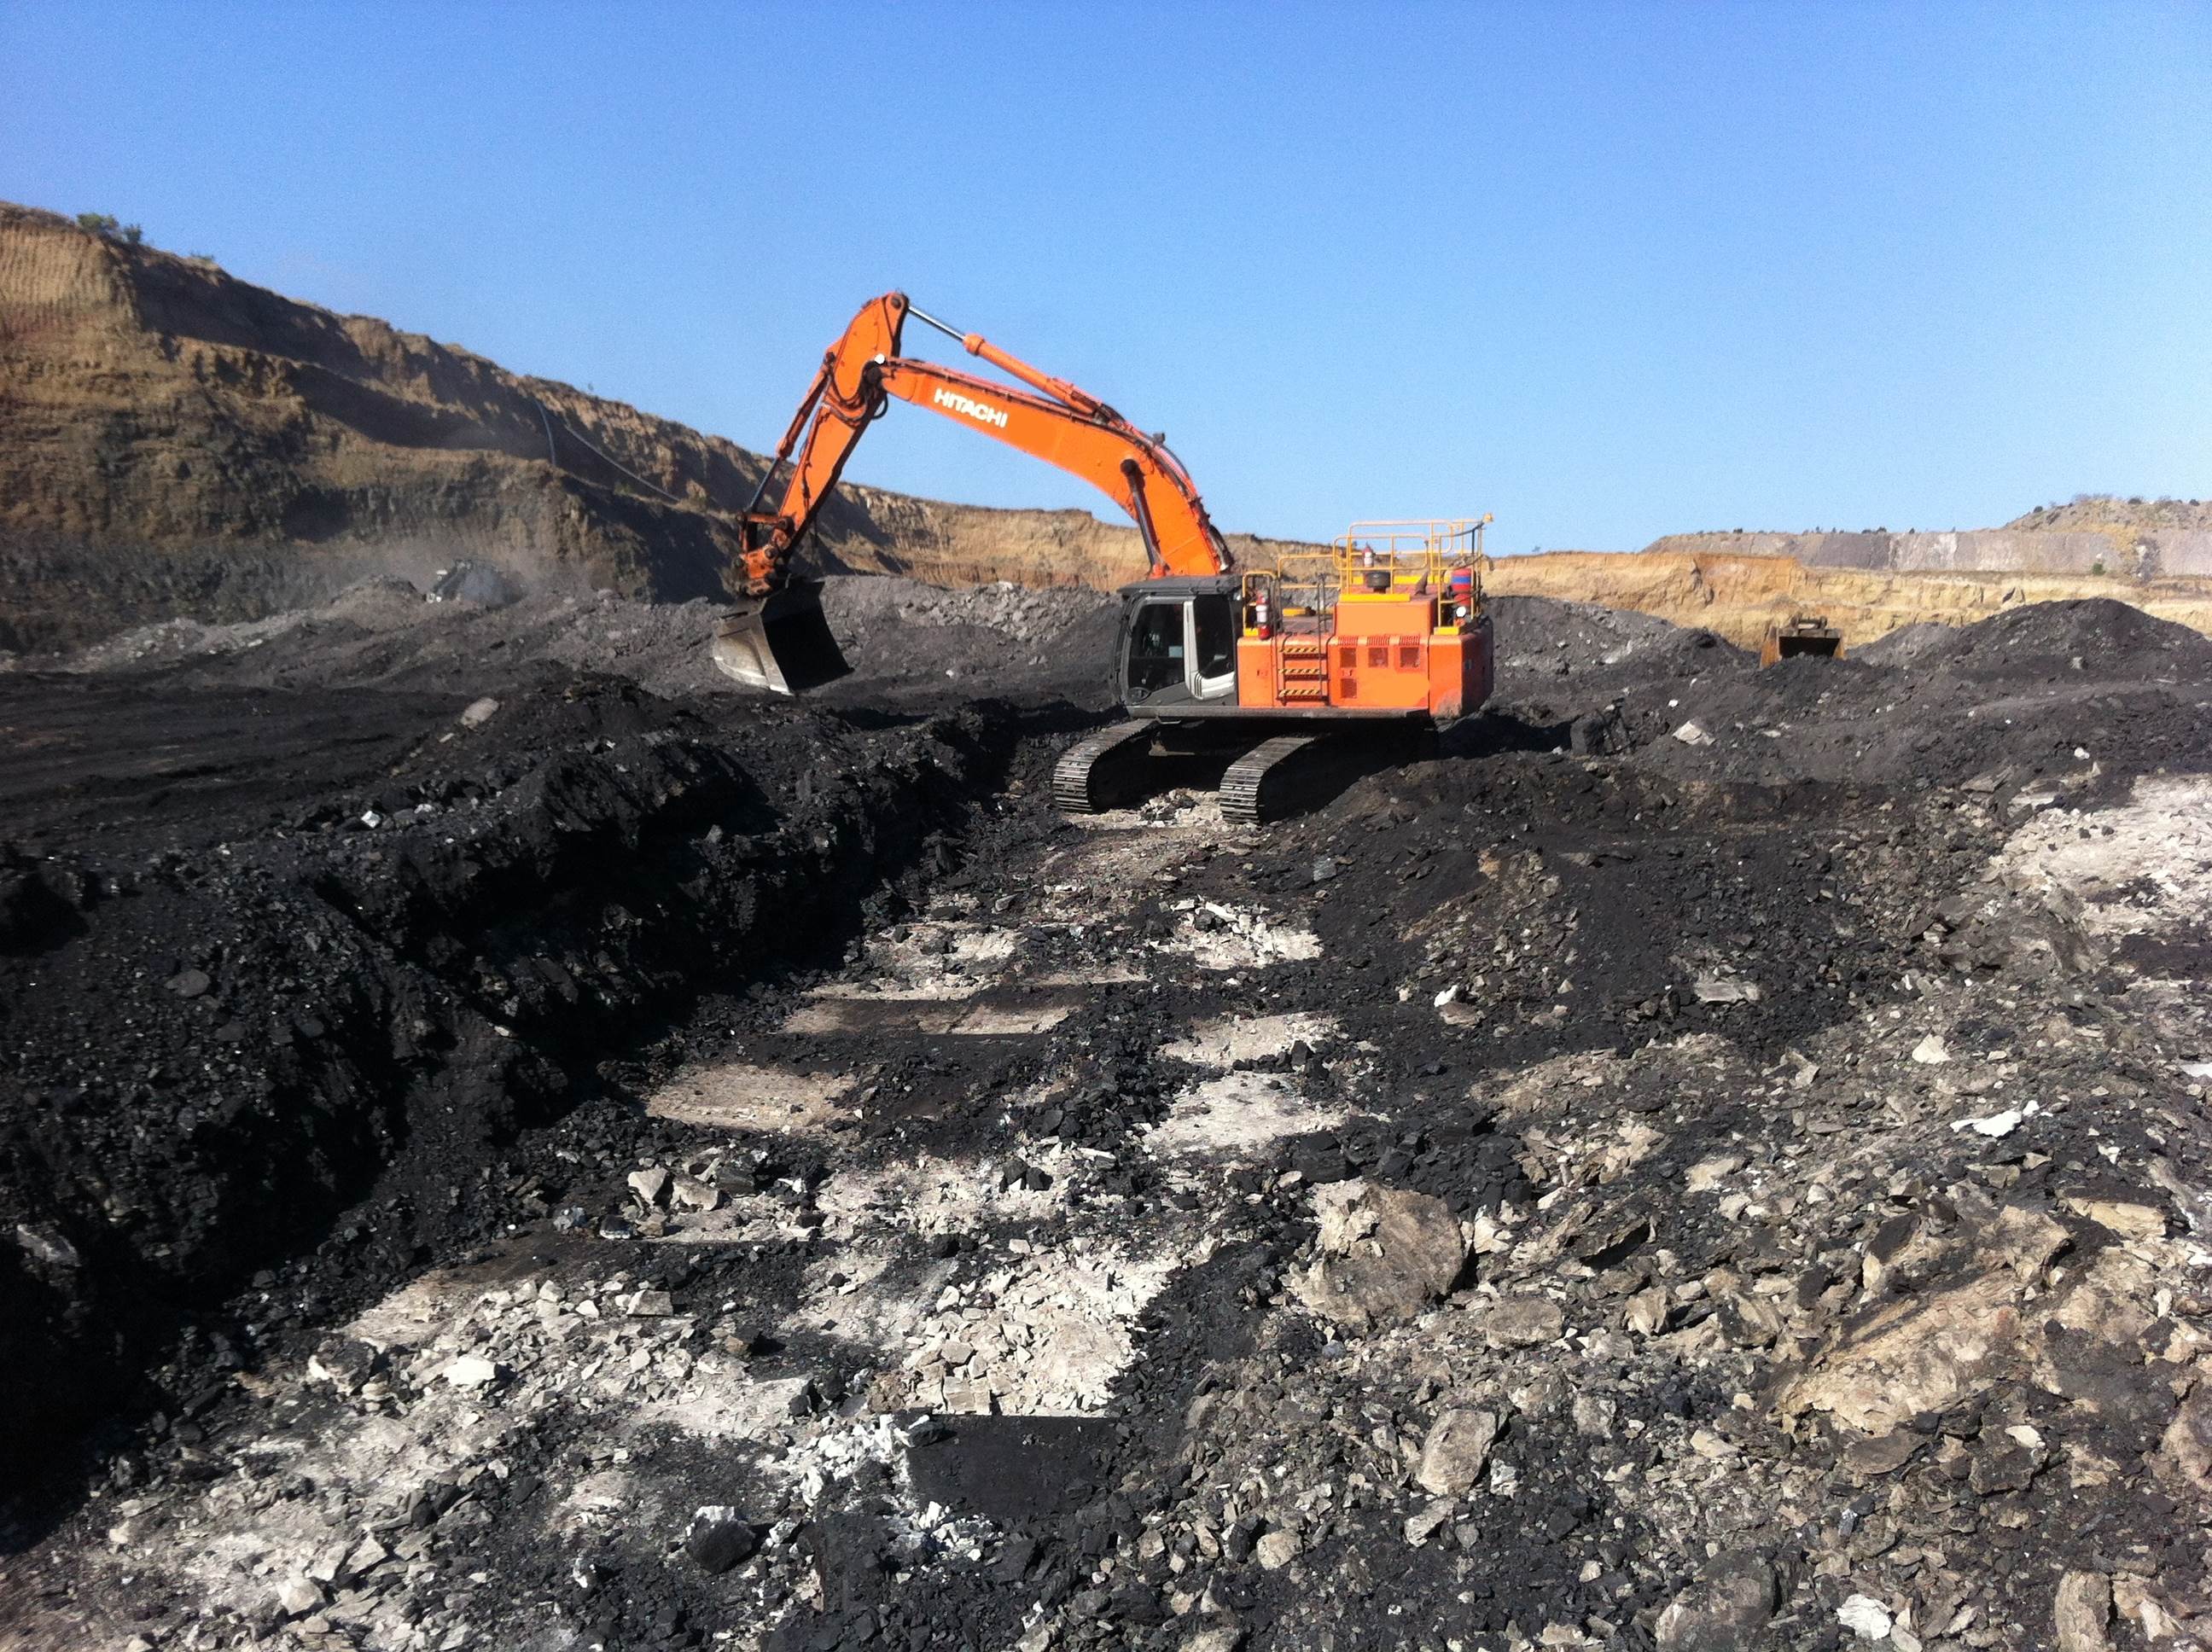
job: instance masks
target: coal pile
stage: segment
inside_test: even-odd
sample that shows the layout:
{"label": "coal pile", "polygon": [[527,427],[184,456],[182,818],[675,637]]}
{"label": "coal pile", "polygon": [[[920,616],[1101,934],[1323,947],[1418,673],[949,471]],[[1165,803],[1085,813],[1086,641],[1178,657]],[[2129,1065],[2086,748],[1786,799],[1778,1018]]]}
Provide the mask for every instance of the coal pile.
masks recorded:
{"label": "coal pile", "polygon": [[679,684],[690,616],[529,598],[401,624],[401,592],[190,648],[115,649],[75,674],[0,677],[5,720],[40,738],[7,801],[6,926],[8,1400],[49,1437],[11,1517],[0,1634],[24,1646],[1021,1648],[1668,1647],[2137,1648],[2206,1638],[2212,1116],[2212,647],[2106,604],[2025,610],[1881,661],[1754,663],[1715,638],[1561,604],[1502,603],[1500,706],[1297,821],[1244,833],[1188,793],[1075,825],[1044,801],[1052,755],[1100,714],[1071,665],[1089,598],[833,591],[883,671],[804,706],[710,696]]}

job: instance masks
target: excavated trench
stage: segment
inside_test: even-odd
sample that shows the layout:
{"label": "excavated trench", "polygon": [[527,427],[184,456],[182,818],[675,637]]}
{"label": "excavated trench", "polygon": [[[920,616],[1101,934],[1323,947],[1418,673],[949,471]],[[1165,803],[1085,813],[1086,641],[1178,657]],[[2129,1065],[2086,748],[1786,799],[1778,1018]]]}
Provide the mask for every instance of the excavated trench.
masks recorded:
{"label": "excavated trench", "polygon": [[[280,1646],[1256,1647],[1832,1644],[1875,1613],[1925,1648],[2054,1644],[2053,1593],[2130,1637],[2202,1609],[2202,1569],[2175,1529],[2202,1491],[2200,1229],[2206,1009],[2205,651],[2094,609],[1966,635],[1951,675],[1794,661],[1764,675],[1709,640],[1656,627],[1634,644],[1548,605],[1522,616],[1510,707],[1285,825],[1244,832],[1190,793],[1075,825],[1046,806],[1051,756],[1097,715],[1054,701],[950,708],[941,695],[729,716],[598,677],[550,677],[471,722],[448,702],[356,730],[348,706],[287,702],[331,723],[246,784],[234,763],[155,764],[141,784],[58,779],[18,805],[3,970],[21,1102],[6,1137],[10,1403],[66,1444],[15,1512],[0,1632],[15,1643]],[[107,686],[0,683],[16,727]],[[206,752],[252,708],[205,684]]]}
{"label": "excavated trench", "polygon": [[[306,800],[262,796],[268,823],[232,841],[204,842],[171,825],[174,769],[166,763],[135,827],[88,849],[70,846],[70,817],[40,823],[9,849],[0,945],[15,977],[9,1020],[19,1094],[3,1147],[9,1211],[32,1242],[0,1262],[0,1299],[15,1356],[0,1367],[0,1400],[13,1418],[0,1475],[18,1486],[50,1467],[66,1492],[68,1453],[87,1438],[98,1449],[150,1414],[189,1418],[294,1326],[346,1311],[512,1213],[500,1159],[514,1140],[598,1092],[599,1063],[687,1017],[702,993],[741,989],[835,957],[874,914],[957,865],[972,815],[1001,788],[1021,741],[1057,720],[994,707],[882,726],[795,714],[750,729],[744,742],[615,681],[581,682],[507,704],[499,739],[426,729],[374,785]],[[280,1279],[307,1287],[292,1307],[242,1326],[238,1292]],[[173,714],[225,723],[237,707],[187,703]]]}

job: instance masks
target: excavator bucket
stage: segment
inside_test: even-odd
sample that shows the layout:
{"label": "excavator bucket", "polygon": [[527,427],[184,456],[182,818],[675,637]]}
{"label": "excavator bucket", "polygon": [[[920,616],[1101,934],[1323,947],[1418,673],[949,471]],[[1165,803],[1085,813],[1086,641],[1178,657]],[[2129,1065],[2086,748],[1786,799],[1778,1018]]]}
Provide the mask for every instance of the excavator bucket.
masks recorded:
{"label": "excavator bucket", "polygon": [[764,598],[743,599],[719,628],[712,646],[713,663],[725,675],[750,686],[786,695],[804,692],[848,673],[851,670],[822,612],[819,584],[793,584]]}
{"label": "excavator bucket", "polygon": [[1760,658],[1761,666],[1773,665],[1784,659],[1808,656],[1831,659],[1844,657],[1843,639],[1840,630],[1829,626],[1825,616],[1795,616],[1786,623],[1771,625],[1764,638]]}

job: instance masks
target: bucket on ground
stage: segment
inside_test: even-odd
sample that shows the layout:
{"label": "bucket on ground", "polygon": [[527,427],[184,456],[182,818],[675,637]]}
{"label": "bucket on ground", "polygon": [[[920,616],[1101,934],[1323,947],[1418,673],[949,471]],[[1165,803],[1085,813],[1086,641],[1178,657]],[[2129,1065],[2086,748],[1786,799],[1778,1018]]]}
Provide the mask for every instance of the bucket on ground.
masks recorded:
{"label": "bucket on ground", "polygon": [[1784,623],[1771,626],[1764,638],[1760,658],[1761,666],[1774,665],[1783,659],[1804,656],[1828,659],[1840,658],[1844,653],[1841,630],[1830,626],[1826,616],[1799,615]]}

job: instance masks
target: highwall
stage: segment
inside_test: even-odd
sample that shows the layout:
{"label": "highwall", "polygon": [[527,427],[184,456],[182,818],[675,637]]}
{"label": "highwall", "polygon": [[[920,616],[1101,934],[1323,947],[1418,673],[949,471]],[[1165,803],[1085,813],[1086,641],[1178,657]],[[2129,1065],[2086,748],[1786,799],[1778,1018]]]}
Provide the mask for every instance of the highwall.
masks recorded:
{"label": "highwall", "polygon": [[2212,635],[2212,578],[2132,578],[2084,573],[1876,568],[1808,566],[1790,556],[1655,549],[1636,553],[1556,552],[1498,559],[1486,574],[1487,588],[1497,594],[1542,596],[1647,612],[1682,625],[1706,628],[1741,646],[1754,647],[1770,625],[1798,614],[1820,614],[1843,630],[1847,647],[1915,623],[1966,624],[2018,604],[2103,596],[2126,602],[2156,616]]}
{"label": "highwall", "polygon": [[2212,577],[2212,531],[2199,528],[2140,528],[2126,525],[2082,528],[2003,528],[1939,531],[1778,532],[1676,534],[1663,537],[1647,548],[1648,553],[1791,557],[1808,566],[1879,572],[1929,571],[1974,574],[2106,574],[2146,580],[2171,576]]}

